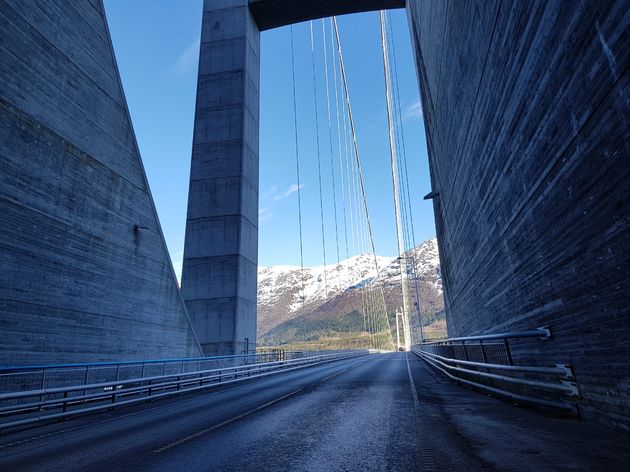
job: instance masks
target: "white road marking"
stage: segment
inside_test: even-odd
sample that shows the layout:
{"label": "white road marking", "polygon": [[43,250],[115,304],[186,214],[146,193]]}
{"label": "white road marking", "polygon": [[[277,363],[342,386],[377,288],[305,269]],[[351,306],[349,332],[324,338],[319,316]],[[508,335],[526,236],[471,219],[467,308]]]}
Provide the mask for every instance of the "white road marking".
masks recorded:
{"label": "white road marking", "polygon": [[191,440],[208,433],[214,430],[227,425],[261,410],[294,395],[303,390],[304,389],[300,388],[257,407],[234,417],[214,425],[208,428],[199,431],[181,439],[171,443],[153,451],[155,453],[160,453]]}
{"label": "white road marking", "polygon": [[[199,396],[194,398],[184,398],[173,401],[167,405],[159,405],[149,408],[145,408],[139,411],[124,413],[98,421],[96,421],[59,430],[33,437],[26,438],[15,442],[0,445],[0,449],[22,444],[49,437],[105,423],[119,420],[123,418],[146,414],[150,414],[156,411],[163,413],[177,408],[181,408],[186,403],[192,403],[199,400]],[[246,387],[248,384],[244,384],[218,390],[214,392],[206,393],[205,396],[210,396],[236,389]],[[150,400],[149,396],[146,400]]]}
{"label": "white road marking", "polygon": [[[119,420],[125,418],[134,416],[150,414],[154,412],[163,413],[167,411],[182,407],[182,404],[191,403],[199,400],[199,396],[194,398],[183,398],[172,401],[167,405],[158,405],[151,408],[145,408],[139,411],[119,414],[113,417],[104,418],[104,419],[63,429],[40,435],[26,438],[15,442],[4,444],[0,444],[0,449],[3,449],[66,433],[82,429],[89,427]],[[247,383],[217,390],[209,393],[205,393],[205,397],[215,395],[236,389],[250,386],[251,384]],[[366,362],[366,360],[362,360],[352,364],[349,368],[322,379],[320,382],[327,380],[348,370],[352,367],[360,363]]]}
{"label": "white road marking", "polygon": [[347,371],[349,369],[345,369],[341,371],[340,371],[328,376],[323,379],[320,380],[320,383],[325,381],[336,376],[341,374]]}

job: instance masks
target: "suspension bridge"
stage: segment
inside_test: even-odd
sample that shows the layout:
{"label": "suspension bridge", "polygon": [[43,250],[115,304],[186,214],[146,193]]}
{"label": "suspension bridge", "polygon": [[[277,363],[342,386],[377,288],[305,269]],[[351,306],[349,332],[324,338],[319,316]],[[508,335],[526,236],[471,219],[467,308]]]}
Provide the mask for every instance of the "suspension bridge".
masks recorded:
{"label": "suspension bridge", "polygon": [[[6,0],[0,4],[0,264],[0,469],[14,470],[625,470],[629,459],[626,445],[630,423],[628,311],[630,191],[628,81],[630,10],[627,0],[563,2],[348,0],[333,2],[274,0],[205,0],[203,4],[191,166],[181,287],[176,279],[133,130],[102,1]],[[355,349],[315,351],[262,350],[256,341],[259,188],[260,35],[284,26],[290,54],[291,112],[285,124],[295,146],[286,163],[295,173],[297,203],[294,216],[301,272],[293,302],[306,304],[305,253],[322,253],[324,292],[351,271],[340,262],[356,254],[369,254],[368,278],[356,288],[353,308],[361,315],[363,337]],[[370,195],[352,93],[352,73],[345,56],[342,15],[370,11],[378,17],[383,96],[373,98],[384,103],[391,193]],[[431,188],[415,189],[406,139],[391,9],[406,9],[428,146]],[[434,340],[425,336],[417,262],[409,253],[417,244],[413,210],[424,194],[435,214],[449,338]],[[397,294],[394,300],[384,293],[370,204],[377,199],[390,200],[397,252]],[[305,211],[305,162],[317,169],[316,213]],[[317,248],[305,245],[305,220],[318,221]],[[309,83],[298,82],[298,57],[308,57]],[[315,136],[314,153],[304,150],[304,135]],[[313,111],[313,129],[305,128],[304,109]],[[298,35],[307,31],[308,50],[301,50]],[[307,86],[309,102],[301,100],[296,88]]]}

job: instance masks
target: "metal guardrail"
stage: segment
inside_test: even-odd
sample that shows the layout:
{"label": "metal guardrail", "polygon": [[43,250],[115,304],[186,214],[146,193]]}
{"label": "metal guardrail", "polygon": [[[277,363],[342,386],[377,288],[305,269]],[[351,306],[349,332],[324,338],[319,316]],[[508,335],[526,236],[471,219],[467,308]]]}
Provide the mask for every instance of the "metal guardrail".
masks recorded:
{"label": "metal guardrail", "polygon": [[98,383],[136,378],[152,377],[171,374],[183,373],[261,363],[296,359],[318,355],[331,354],[343,351],[295,351],[271,350],[263,352],[239,355],[186,358],[177,358],[142,360],[64,364],[20,365],[22,366],[0,366],[0,394],[20,390],[32,390],[59,387],[71,385]]}
{"label": "metal guardrail", "polygon": [[[368,354],[368,351],[344,351],[333,353],[279,361],[251,363],[185,372],[171,373],[161,375],[145,376],[91,383],[83,382],[54,387],[32,389],[26,388],[17,388],[12,391],[0,393],[0,431],[12,428],[55,419],[63,419],[82,414],[100,411],[180,394],[253,379],[288,371]],[[27,366],[27,369],[41,369],[41,366]],[[3,375],[14,375],[18,372],[0,374],[0,383]],[[52,370],[61,366],[45,366]]]}
{"label": "metal guardrail", "polygon": [[163,370],[168,366],[182,366],[182,371],[186,370],[187,366],[198,366],[209,362],[240,363],[263,362],[274,360],[287,360],[339,352],[347,352],[342,350],[310,351],[289,351],[281,349],[269,349],[267,350],[237,355],[228,355],[187,358],[173,358],[142,360],[115,361],[79,363],[55,364],[19,365],[16,366],[6,365],[0,365],[0,375],[13,372],[40,371],[49,371],[57,369],[84,368],[98,368],[115,367],[138,366],[143,367],[153,365],[162,366]]}
{"label": "metal guardrail", "polygon": [[529,330],[519,331],[504,333],[498,333],[465,337],[460,337],[450,338],[443,340],[439,340],[423,343],[427,345],[432,345],[439,344],[437,345],[451,344],[459,342],[465,343],[473,341],[496,340],[504,340],[522,338],[536,338],[544,340],[551,338],[551,331],[546,327],[542,327]]}
{"label": "metal guardrail", "polygon": [[576,415],[578,414],[577,406],[566,399],[579,397],[579,391],[570,364],[557,364],[549,366],[514,365],[509,339],[535,338],[539,340],[551,339],[551,333],[547,327],[532,330],[466,337],[460,337],[424,343],[412,346],[412,351],[418,355],[433,367],[437,369],[453,380],[519,402],[538,405]]}

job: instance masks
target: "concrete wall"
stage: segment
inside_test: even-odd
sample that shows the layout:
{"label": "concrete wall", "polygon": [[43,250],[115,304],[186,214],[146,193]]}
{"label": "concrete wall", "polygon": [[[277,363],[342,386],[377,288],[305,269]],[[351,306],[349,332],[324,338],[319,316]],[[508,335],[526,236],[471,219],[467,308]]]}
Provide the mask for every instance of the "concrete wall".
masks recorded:
{"label": "concrete wall", "polygon": [[137,147],[117,69],[101,1],[66,2],[61,0],[7,1],[0,2],[0,230],[0,364],[67,362],[199,355],[200,351],[179,293]]}
{"label": "concrete wall", "polygon": [[449,335],[467,335],[549,325],[554,338],[550,342],[529,343],[514,354],[535,363],[564,362],[573,364],[582,395],[580,403],[582,415],[624,429],[630,429],[630,122],[629,72],[630,54],[630,9],[627,1],[527,1],[471,0],[442,2],[414,1],[407,5],[418,71],[429,150],[432,184],[439,197],[434,201],[443,277]]}

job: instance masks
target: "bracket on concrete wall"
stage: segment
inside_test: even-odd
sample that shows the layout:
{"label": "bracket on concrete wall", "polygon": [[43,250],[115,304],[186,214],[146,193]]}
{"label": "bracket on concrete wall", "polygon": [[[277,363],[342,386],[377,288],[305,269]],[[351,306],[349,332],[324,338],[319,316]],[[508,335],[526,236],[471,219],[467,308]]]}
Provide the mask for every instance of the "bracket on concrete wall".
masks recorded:
{"label": "bracket on concrete wall", "polygon": [[565,394],[572,397],[580,397],[578,386],[576,382],[569,381],[565,380],[564,380],[560,382],[570,390],[566,391]]}
{"label": "bracket on concrete wall", "polygon": [[550,340],[551,338],[551,333],[549,327],[545,326],[541,327],[539,327],[536,329],[542,333],[538,339],[543,340]]}
{"label": "bracket on concrete wall", "polygon": [[571,365],[567,364],[556,364],[556,368],[560,369],[564,371],[562,375],[566,380],[573,380],[574,376]]}

